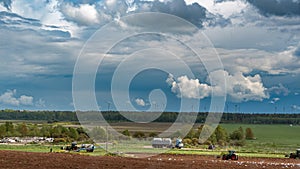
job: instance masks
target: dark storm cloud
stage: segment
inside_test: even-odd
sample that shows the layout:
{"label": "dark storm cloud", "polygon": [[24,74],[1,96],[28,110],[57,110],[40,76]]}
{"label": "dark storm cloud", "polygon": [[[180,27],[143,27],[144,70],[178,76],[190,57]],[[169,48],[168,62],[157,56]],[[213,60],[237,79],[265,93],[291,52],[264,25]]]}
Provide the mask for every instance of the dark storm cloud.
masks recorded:
{"label": "dark storm cloud", "polygon": [[6,8],[9,10],[10,10],[12,1],[10,0],[0,0],[0,4],[1,4]]}
{"label": "dark storm cloud", "polygon": [[247,0],[248,2],[257,8],[260,12],[262,14],[266,16],[272,15],[283,16],[299,16],[300,14],[300,0]]}
{"label": "dark storm cloud", "polygon": [[195,3],[191,5],[186,5],[185,1],[183,0],[177,0],[168,2],[165,3],[157,1],[154,2],[151,10],[155,12],[161,12],[171,14],[182,18],[187,20],[192,23],[198,26],[199,27],[201,27],[203,22],[206,18],[206,9],[198,4],[196,3]]}
{"label": "dark storm cloud", "polygon": [[[200,28],[203,27],[203,23],[207,23],[212,26],[220,25],[222,26],[226,25],[231,22],[230,21],[225,19],[221,16],[217,16],[210,13],[205,8],[201,6],[197,3],[194,3],[188,6],[184,0],[175,0],[163,2],[156,0],[152,2],[147,2],[138,0],[134,2],[139,6],[138,10],[142,12],[149,10],[149,11],[154,12],[158,12],[165,13],[177,16],[186,20],[190,22]],[[144,7],[147,6],[146,8]]]}

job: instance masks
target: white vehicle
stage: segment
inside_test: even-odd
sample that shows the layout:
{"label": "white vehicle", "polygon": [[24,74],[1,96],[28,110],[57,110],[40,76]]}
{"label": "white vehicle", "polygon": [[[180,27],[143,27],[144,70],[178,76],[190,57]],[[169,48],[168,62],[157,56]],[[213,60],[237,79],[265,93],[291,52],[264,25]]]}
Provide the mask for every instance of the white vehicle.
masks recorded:
{"label": "white vehicle", "polygon": [[176,148],[180,149],[184,147],[184,143],[183,145],[182,140],[181,138],[177,138],[174,146],[172,143],[172,142],[171,138],[153,138],[152,143],[152,147],[155,148]]}
{"label": "white vehicle", "polygon": [[172,142],[171,138],[153,138],[152,143],[152,147],[157,148],[171,148],[172,146]]}

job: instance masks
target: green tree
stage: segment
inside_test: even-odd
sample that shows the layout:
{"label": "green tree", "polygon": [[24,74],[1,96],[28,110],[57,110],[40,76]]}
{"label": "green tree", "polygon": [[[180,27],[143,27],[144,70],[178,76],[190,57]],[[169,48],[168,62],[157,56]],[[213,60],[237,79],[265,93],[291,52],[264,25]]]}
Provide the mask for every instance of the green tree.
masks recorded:
{"label": "green tree", "polygon": [[230,139],[233,140],[243,140],[244,138],[244,133],[241,127],[240,128],[234,131],[230,134]]}
{"label": "green tree", "polygon": [[14,126],[12,122],[5,122],[6,132],[10,132],[13,133],[14,131]]}
{"label": "green tree", "polygon": [[22,137],[28,136],[29,131],[28,130],[27,125],[24,123],[22,123],[18,125],[17,130],[20,134]]}
{"label": "green tree", "polygon": [[29,135],[32,136],[42,136],[42,135],[39,128],[37,124],[35,124],[29,128]]}
{"label": "green tree", "polygon": [[139,139],[144,138],[145,138],[145,133],[140,131],[138,131],[134,133],[133,136],[133,137],[137,138],[141,138]]}
{"label": "green tree", "polygon": [[2,138],[6,136],[6,129],[5,125],[0,125],[0,138]]}
{"label": "green tree", "polygon": [[79,135],[78,138],[79,142],[80,141],[88,140],[89,138],[89,137],[84,128],[82,127],[80,127],[76,129]]}
{"label": "green tree", "polygon": [[219,125],[218,125],[215,131],[216,139],[218,143],[222,143],[227,142],[228,138],[228,134],[226,130],[224,128]]}
{"label": "green tree", "polygon": [[246,139],[251,139],[249,140],[254,139],[255,139],[254,134],[251,128],[247,128],[246,130],[246,134],[245,135]]}
{"label": "green tree", "polygon": [[154,132],[150,132],[152,133],[149,133],[149,137],[157,137],[158,135],[158,134]]}
{"label": "green tree", "polygon": [[52,128],[50,133],[51,137],[58,138],[63,138],[68,136],[68,130],[67,128],[62,126],[63,125],[59,125],[55,126]]}
{"label": "green tree", "polygon": [[69,129],[69,137],[74,138],[72,139],[77,140],[79,136],[79,135],[76,129],[75,129],[71,127]]}
{"label": "green tree", "polygon": [[217,140],[215,132],[211,134],[211,135],[205,143],[208,144],[216,144],[217,142]]}
{"label": "green tree", "polygon": [[191,129],[190,130],[186,136],[185,138],[187,138],[191,139],[196,137],[196,135],[195,137],[196,133],[194,129],[193,128]]}
{"label": "green tree", "polygon": [[125,130],[121,133],[125,136],[130,136],[130,133],[128,129]]}
{"label": "green tree", "polygon": [[44,124],[43,124],[40,130],[40,135],[44,137],[51,137],[51,135],[52,127],[48,125]]}

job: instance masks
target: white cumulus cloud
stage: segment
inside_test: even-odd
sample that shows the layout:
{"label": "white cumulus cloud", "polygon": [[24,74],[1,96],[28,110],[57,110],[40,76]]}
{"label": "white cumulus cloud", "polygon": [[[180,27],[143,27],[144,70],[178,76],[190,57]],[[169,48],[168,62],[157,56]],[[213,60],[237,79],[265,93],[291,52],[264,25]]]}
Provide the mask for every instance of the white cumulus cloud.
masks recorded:
{"label": "white cumulus cloud", "polygon": [[33,97],[31,96],[22,95],[18,98],[17,96],[16,98],[17,90],[15,89],[13,90],[9,90],[4,93],[1,95],[0,96],[0,103],[7,105],[17,106],[24,105],[33,105]]}
{"label": "white cumulus cloud", "polygon": [[142,107],[146,106],[146,104],[144,100],[140,98],[136,98],[138,99],[135,99],[136,104],[140,106],[144,106]]}
{"label": "white cumulus cloud", "polygon": [[[226,80],[226,88],[227,96],[228,94],[230,100],[234,102],[244,102],[252,100],[253,101],[261,101],[270,97],[267,91],[267,88],[265,88],[260,75],[258,74],[257,74],[253,76],[244,76],[242,72],[238,72],[232,75],[227,72],[223,70],[219,70],[211,73],[211,75],[214,74],[219,74],[223,75]],[[217,92],[219,87],[223,84],[218,84],[220,81],[217,79],[212,79],[213,83],[215,81],[214,88]],[[221,77],[219,76],[215,75],[211,77]]]}
{"label": "white cumulus cloud", "polygon": [[68,20],[74,21],[79,24],[82,25],[90,25],[97,24],[100,22],[99,18],[99,14],[97,10],[95,5],[85,4],[81,4],[77,7],[70,4],[66,4],[63,6],[61,11]]}
{"label": "white cumulus cloud", "polygon": [[215,79],[211,79],[212,84],[211,85],[203,83],[200,83],[199,79],[190,79],[186,76],[177,77],[176,81],[173,75],[169,75],[168,79],[166,81],[171,87],[172,92],[177,94],[177,97],[184,98],[198,99],[202,99],[211,96],[212,90],[216,96],[222,96],[226,92],[222,89],[223,81],[219,78],[224,78],[226,81],[226,89],[227,95],[230,100],[234,102],[259,101],[269,98],[269,94],[267,88],[265,88],[262,82],[260,75],[248,76],[244,76],[241,72],[236,74],[232,75],[227,72],[223,70],[213,71],[210,75]]}
{"label": "white cumulus cloud", "polygon": [[170,74],[167,80],[166,81],[171,87],[172,92],[177,94],[177,97],[191,98],[194,99],[202,99],[209,96],[211,91],[211,87],[206,84],[204,84],[200,83],[199,79],[190,79],[186,76],[182,76],[177,78],[177,80],[174,79],[173,75]]}

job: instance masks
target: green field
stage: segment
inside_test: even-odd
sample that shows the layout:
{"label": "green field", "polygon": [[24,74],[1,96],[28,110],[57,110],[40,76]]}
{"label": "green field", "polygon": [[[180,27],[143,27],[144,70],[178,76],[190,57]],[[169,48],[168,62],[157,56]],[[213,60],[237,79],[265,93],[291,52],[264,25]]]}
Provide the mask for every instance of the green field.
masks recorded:
{"label": "green field", "polygon": [[[175,149],[171,150],[165,149],[155,149],[151,148],[151,140],[147,142],[140,141],[136,143],[134,140],[126,141],[117,141],[116,145],[109,144],[107,149],[111,152],[117,152],[158,153],[164,152],[174,154],[188,154],[211,155],[219,155],[223,152],[232,149],[236,150],[241,156],[270,157],[284,157],[284,154],[288,154],[295,151],[298,148],[300,148],[300,126],[296,125],[292,126],[288,125],[264,125],[242,124],[221,124],[227,131],[229,133],[241,127],[245,130],[247,128],[251,128],[256,138],[255,140],[246,140],[246,145],[242,147],[229,147],[231,146],[219,147],[213,151],[206,150],[207,146],[203,145],[195,148],[198,150],[179,150]],[[118,131],[121,132],[127,129],[132,132],[137,131],[141,131],[146,133],[153,132],[159,133],[167,129],[172,123],[160,123],[138,124],[138,125],[130,123],[112,123],[113,128]],[[12,145],[0,144],[0,150],[10,150],[34,152],[48,152],[52,146],[54,152],[59,152],[61,145],[36,145],[32,144],[24,145]],[[104,155],[105,153],[105,144],[102,143],[97,145],[94,153],[86,153],[92,155]],[[80,126],[78,124],[65,123],[60,125],[78,127]],[[195,124],[195,128],[202,124]]]}
{"label": "green field", "polygon": [[266,153],[286,153],[295,151],[295,149],[300,148],[300,126],[278,125],[265,125],[231,124],[222,124],[221,126],[225,128],[229,132],[231,132],[236,129],[240,127],[244,128],[242,129],[250,128],[252,129],[256,138],[256,140],[247,140],[246,146],[239,148],[237,148],[241,151],[257,152]]}
{"label": "green field", "polygon": [[[246,153],[248,156],[252,156],[248,153],[271,154],[275,156],[285,154],[290,154],[288,153],[293,152],[298,148],[300,148],[300,125],[294,125],[293,126],[287,125],[266,125],[244,124],[221,124],[227,131],[229,133],[241,127],[245,130],[247,128],[251,128],[256,138],[255,140],[246,140],[246,145],[242,147],[222,147],[220,151],[230,149],[234,149],[242,153]],[[124,131],[122,130],[128,129],[131,131],[142,131],[146,133],[149,132],[161,132],[167,129],[170,125],[170,123],[157,123],[147,124],[131,125],[128,123],[120,123],[122,124],[113,123],[114,128],[119,131]],[[195,124],[196,129],[201,124]],[[202,148],[206,148],[206,146],[202,146]]]}
{"label": "green field", "polygon": [[30,145],[32,144],[24,145],[8,144],[0,144],[0,150],[10,150],[17,151],[34,152],[49,152],[51,147],[56,150],[59,150],[59,146],[57,145],[58,146],[48,145]]}
{"label": "green field", "polygon": [[[234,147],[230,146],[220,147],[213,151],[206,150],[207,146],[203,145],[196,148],[199,150],[180,150],[174,149],[169,151],[163,150],[159,150],[151,149],[143,147],[146,143],[122,143],[113,147],[109,146],[109,151],[131,151],[138,152],[157,153],[160,151],[173,154],[188,154],[211,155],[219,155],[223,152],[232,149],[236,150],[241,156],[256,157],[278,157],[283,158],[285,154],[290,154],[288,153],[293,152],[298,148],[300,148],[300,126],[280,125],[269,125],[227,124],[221,124],[229,133],[241,127],[245,130],[247,128],[251,128],[253,131],[256,138],[255,140],[246,140],[246,145],[241,147]],[[130,129],[130,131],[157,132],[164,131],[171,124],[167,123],[142,124],[135,126],[131,126],[133,125],[123,123],[119,125],[116,123],[112,124],[116,130],[121,131],[126,129]],[[195,127],[196,128],[201,124],[196,124]]]}

